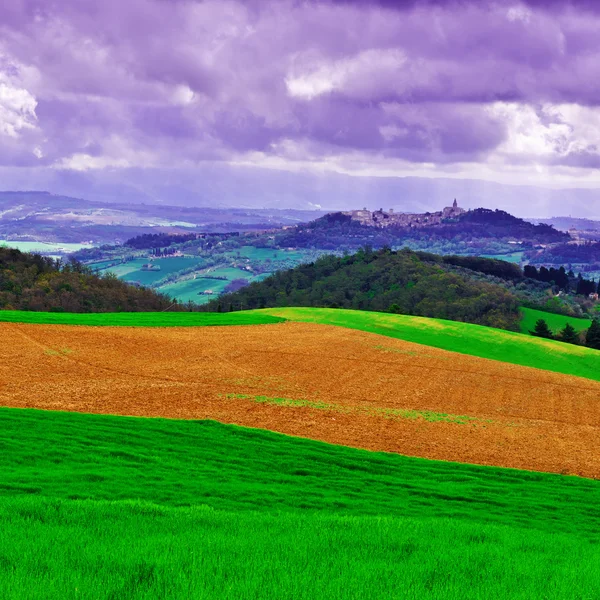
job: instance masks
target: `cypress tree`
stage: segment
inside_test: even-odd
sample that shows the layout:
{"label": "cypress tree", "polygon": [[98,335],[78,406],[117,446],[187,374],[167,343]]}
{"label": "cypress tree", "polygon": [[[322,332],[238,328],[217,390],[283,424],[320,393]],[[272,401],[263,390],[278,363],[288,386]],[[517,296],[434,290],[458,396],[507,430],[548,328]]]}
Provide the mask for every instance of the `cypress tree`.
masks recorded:
{"label": "cypress tree", "polygon": [[560,340],[566,343],[577,344],[579,343],[579,338],[578,334],[574,328],[570,323],[566,323],[565,327],[561,331],[559,335]]}
{"label": "cypress tree", "polygon": [[598,349],[600,350],[600,323],[597,319],[593,319],[589,329],[587,330],[585,345],[591,348]]}
{"label": "cypress tree", "polygon": [[535,327],[533,331],[529,331],[530,334],[539,337],[549,339],[553,339],[553,334],[549,327],[544,319],[538,319],[536,322]]}

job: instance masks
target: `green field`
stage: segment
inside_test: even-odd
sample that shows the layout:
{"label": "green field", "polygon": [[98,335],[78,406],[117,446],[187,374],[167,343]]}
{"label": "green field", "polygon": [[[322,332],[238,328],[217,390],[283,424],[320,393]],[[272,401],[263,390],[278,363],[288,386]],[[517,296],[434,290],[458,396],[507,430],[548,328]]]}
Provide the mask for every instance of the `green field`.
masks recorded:
{"label": "green field", "polygon": [[246,312],[224,313],[181,312],[139,313],[134,312],[124,313],[59,313],[24,311],[14,311],[0,310],[0,322],[77,325],[102,326],[159,327],[227,326],[232,325],[252,325],[278,323],[285,320],[265,314]]}
{"label": "green field", "polygon": [[175,298],[180,302],[187,302],[191,301],[197,304],[203,304],[213,299],[215,296],[203,296],[199,294],[206,290],[214,290],[216,283],[227,285],[227,281],[222,282],[218,281],[196,278],[198,279],[188,279],[165,285],[160,287],[159,291],[170,297]]}
{"label": "green field", "polygon": [[277,308],[248,312],[278,316],[293,321],[312,322],[347,327],[466,354],[593,379],[600,380],[600,351],[578,346],[473,324],[421,317],[352,310],[315,308]]}
{"label": "green field", "polygon": [[533,330],[538,319],[544,319],[555,335],[559,333],[568,322],[574,327],[576,331],[582,331],[588,329],[591,323],[591,319],[584,319],[551,313],[523,307],[521,308],[523,317],[520,323],[522,333],[528,333]]}
{"label": "green field", "polygon": [[[157,290],[171,297],[177,298],[178,301],[185,302],[191,301],[197,304],[204,304],[214,299],[223,292],[225,288],[232,280],[243,278],[251,282],[258,279],[252,272],[233,267],[220,267],[209,269],[198,273],[196,279],[189,279],[162,286]],[[207,290],[213,291],[213,295],[202,295],[201,293]],[[205,276],[220,277],[225,277],[228,279],[215,279],[205,278]]]}
{"label": "green field", "polygon": [[263,261],[267,259],[279,261],[284,260],[292,260],[296,262],[302,261],[303,258],[308,254],[306,251],[269,248],[260,248],[252,246],[243,246],[227,254],[230,256],[235,257],[239,256],[247,258],[254,261],[258,260]]}
{"label": "green field", "polygon": [[245,599],[265,598],[332,599],[410,598],[419,599],[589,599],[600,597],[600,482],[580,478],[433,461],[352,449],[207,421],[174,421],[8,409],[0,409],[0,586],[3,598],[25,599],[210,598]]}
{"label": "green field", "polygon": [[[152,261],[148,259],[137,259],[120,266],[123,270],[120,272],[118,267],[110,268],[109,270],[125,281],[136,281],[146,286],[150,285],[168,276],[168,275],[199,264],[199,259],[190,257],[168,257],[156,259]],[[141,270],[142,265],[150,262],[161,267],[159,271],[145,271]],[[135,266],[135,270],[124,270]]]}
{"label": "green field", "polygon": [[525,252],[516,252],[505,254],[485,255],[481,255],[482,258],[487,258],[501,260],[517,264],[521,263],[524,253]]}

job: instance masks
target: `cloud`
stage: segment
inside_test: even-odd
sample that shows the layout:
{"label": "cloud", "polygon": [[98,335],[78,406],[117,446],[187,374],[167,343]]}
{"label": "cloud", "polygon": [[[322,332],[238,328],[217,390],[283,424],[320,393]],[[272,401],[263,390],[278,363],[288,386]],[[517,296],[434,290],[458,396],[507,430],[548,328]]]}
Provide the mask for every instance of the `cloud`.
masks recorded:
{"label": "cloud", "polygon": [[64,0],[54,3],[38,0],[13,0],[0,6],[0,135],[4,141],[0,164],[33,164],[77,170],[113,167],[192,165],[203,160],[242,162],[257,156],[281,164],[301,160],[317,166],[356,161],[386,169],[393,164],[434,165],[460,169],[460,165],[549,166],[585,169],[596,168],[600,67],[600,6],[592,2],[493,1],[313,2],[258,0]]}

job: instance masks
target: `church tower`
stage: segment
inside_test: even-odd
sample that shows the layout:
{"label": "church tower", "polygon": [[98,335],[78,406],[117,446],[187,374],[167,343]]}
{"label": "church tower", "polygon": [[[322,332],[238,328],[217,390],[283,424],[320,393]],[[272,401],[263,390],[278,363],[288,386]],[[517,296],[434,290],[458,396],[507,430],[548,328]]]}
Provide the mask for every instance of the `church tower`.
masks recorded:
{"label": "church tower", "polygon": [[453,210],[454,209],[458,208],[457,200],[455,198],[452,206]]}

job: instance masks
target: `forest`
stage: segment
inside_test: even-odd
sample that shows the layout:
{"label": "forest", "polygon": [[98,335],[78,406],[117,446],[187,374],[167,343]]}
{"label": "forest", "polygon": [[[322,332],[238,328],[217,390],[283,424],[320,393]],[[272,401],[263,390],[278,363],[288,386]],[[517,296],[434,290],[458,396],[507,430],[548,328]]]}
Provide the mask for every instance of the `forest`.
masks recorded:
{"label": "forest", "polygon": [[109,274],[101,276],[75,261],[64,263],[51,258],[0,247],[0,309],[63,312],[112,312],[149,311],[176,310],[180,307],[166,296],[157,293],[153,290],[131,286]]}
{"label": "forest", "polygon": [[588,242],[581,244],[559,244],[555,246],[547,248],[540,252],[531,255],[530,262],[538,264],[589,264],[596,263],[600,264],[600,242]]}
{"label": "forest", "polygon": [[457,273],[448,272],[444,265],[428,260],[409,250],[392,251],[389,247],[374,251],[368,247],[359,250],[356,254],[339,257],[327,255],[312,263],[302,265],[290,270],[277,272],[263,281],[253,283],[232,294],[226,294],[206,305],[205,310],[224,311],[283,306],[306,306],[344,308],[391,312],[463,321],[518,331],[519,311],[519,298],[500,285],[483,281],[475,281]]}

